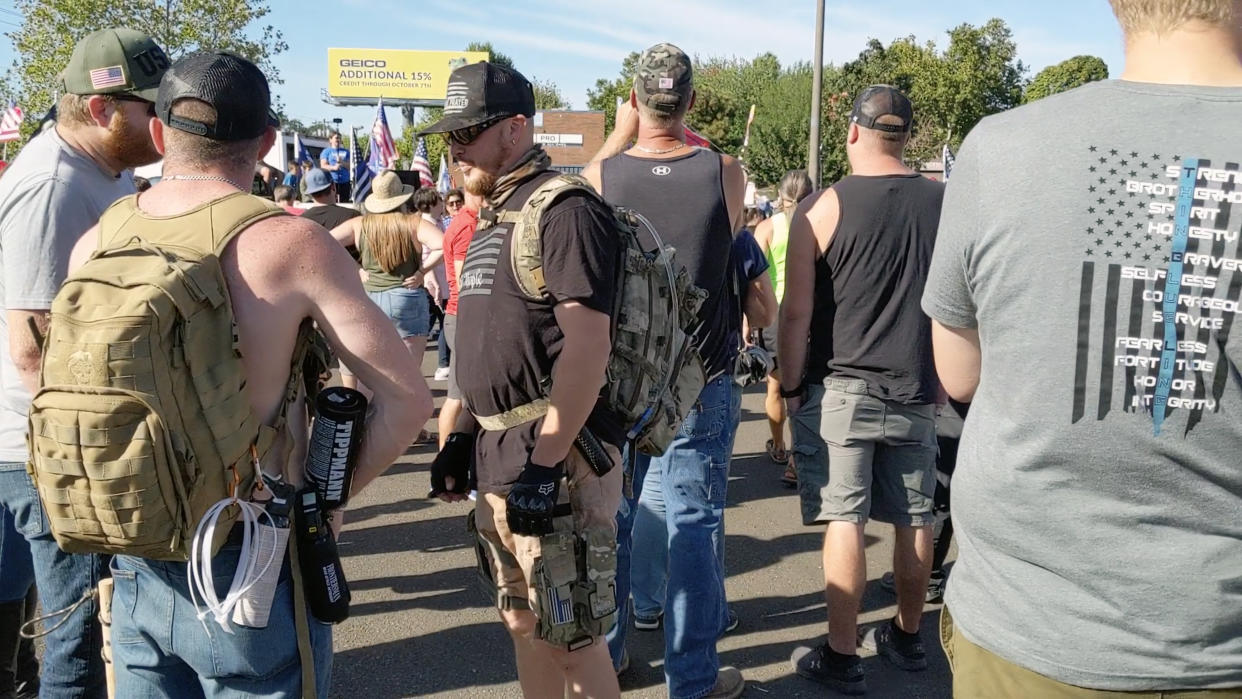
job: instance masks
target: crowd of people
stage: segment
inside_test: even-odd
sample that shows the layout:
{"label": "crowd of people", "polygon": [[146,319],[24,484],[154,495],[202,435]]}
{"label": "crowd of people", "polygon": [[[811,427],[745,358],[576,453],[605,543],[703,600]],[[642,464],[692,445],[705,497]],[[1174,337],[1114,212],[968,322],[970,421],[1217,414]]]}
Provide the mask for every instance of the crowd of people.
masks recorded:
{"label": "crowd of people", "polygon": [[[1242,3],[1225,0],[1111,0],[1127,41],[1121,76],[985,119],[965,138],[947,187],[909,168],[904,153],[919,117],[899,88],[875,84],[856,95],[845,140],[851,175],[818,191],[803,170],[784,176],[771,217],[745,205],[746,171],[739,159],[685,143],[685,119],[695,100],[692,59],[668,42],[643,50],[613,132],[580,177],[559,174],[535,138],[533,85],[516,70],[483,61],[454,69],[442,118],[422,131],[445,136],[463,188],[442,194],[381,171],[364,199],[347,206],[348,155],[336,134],[314,168],[264,169],[259,158],[275,141],[267,79],[251,61],[223,51],[200,51],[171,62],[152,38],[128,28],[100,29],[80,41],[63,73],[57,123],[32,138],[0,180],[0,697],[328,696],[333,630],[309,584],[304,543],[276,561],[266,602],[249,599],[259,509],[272,529],[304,526],[309,436],[323,383],[330,352],[344,385],[365,395],[365,438],[333,437],[328,450],[354,468],[327,526],[335,534],[349,517],[343,503],[375,481],[413,441],[425,440],[434,405],[420,366],[437,313],[443,381],[431,497],[476,502],[469,519],[480,570],[512,641],[524,697],[619,697],[630,628],[663,632],[666,690],[673,699],[741,697],[744,671],[721,665],[716,642],[739,624],[726,596],[726,493],[744,386],[766,384],[767,454],[799,494],[801,523],[822,528],[826,636],[791,652],[792,672],[849,696],[868,690],[859,648],[871,649],[902,672],[925,670],[924,604],[945,601],[940,632],[958,697],[1242,697],[1242,427],[1233,415],[1242,398],[1242,351],[1230,334],[1242,287],[1242,233],[1233,212],[1242,153],[1227,137],[1242,108]],[[898,598],[893,619],[858,626],[866,569],[865,526],[872,520],[894,525],[893,570],[879,581]],[[50,615],[41,659],[18,631],[40,607]],[[629,391],[657,368],[664,379],[637,420]],[[626,344],[668,323],[651,309],[680,318],[660,349]],[[161,179],[140,187],[130,170],[163,159]],[[215,499],[214,530],[196,520]],[[125,305],[147,288],[159,291],[148,304]],[[945,566],[955,534],[959,559]]]}

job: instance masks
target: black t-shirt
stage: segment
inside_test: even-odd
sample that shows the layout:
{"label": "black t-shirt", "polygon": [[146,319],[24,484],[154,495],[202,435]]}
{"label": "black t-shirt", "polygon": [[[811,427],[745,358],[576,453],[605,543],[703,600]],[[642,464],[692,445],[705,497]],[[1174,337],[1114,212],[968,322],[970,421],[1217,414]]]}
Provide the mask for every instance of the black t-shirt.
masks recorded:
{"label": "black t-shirt", "polygon": [[[475,415],[497,415],[544,396],[541,385],[549,382],[564,339],[553,312],[555,304],[575,300],[590,309],[612,315],[623,250],[622,243],[610,221],[611,212],[588,196],[570,193],[559,200],[544,213],[541,226],[543,271],[548,297],[534,302],[521,292],[513,275],[510,251],[511,225],[501,224],[477,231],[467,251],[459,283],[456,373],[466,407]],[[498,491],[517,478],[535,442],[542,419],[500,432],[481,431],[476,441],[480,491]],[[586,424],[600,439],[620,446],[624,440],[624,427],[600,400]],[[535,175],[508,198],[504,210],[518,210],[538,184],[555,173]]]}
{"label": "black t-shirt", "polygon": [[[333,204],[327,205],[318,205],[303,211],[301,216],[317,223],[330,231],[344,222],[362,215],[359,211],[349,207],[344,207]],[[345,248],[356,261],[361,258],[355,245],[349,245]]]}
{"label": "black t-shirt", "polygon": [[346,221],[361,215],[359,211],[348,207],[343,207],[333,204],[328,205],[319,205],[305,210],[301,215],[305,218],[318,223],[330,231]]}

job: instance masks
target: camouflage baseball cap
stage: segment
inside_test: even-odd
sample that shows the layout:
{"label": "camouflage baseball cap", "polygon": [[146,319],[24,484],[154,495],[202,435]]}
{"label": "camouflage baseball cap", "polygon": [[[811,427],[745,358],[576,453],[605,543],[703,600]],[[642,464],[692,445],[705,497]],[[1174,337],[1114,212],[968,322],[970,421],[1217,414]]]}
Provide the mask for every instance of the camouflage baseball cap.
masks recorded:
{"label": "camouflage baseball cap", "polygon": [[644,50],[637,63],[634,86],[638,101],[654,111],[664,114],[676,113],[684,101],[688,100],[693,90],[693,71],[690,59],[680,48],[668,43],[661,43]]}
{"label": "camouflage baseball cap", "polygon": [[76,45],[68,65],[61,74],[61,88],[66,93],[82,95],[99,94],[130,94],[151,102],[155,101],[161,79],[171,63],[161,47],[149,36],[141,32],[122,27],[98,30],[86,36]]}

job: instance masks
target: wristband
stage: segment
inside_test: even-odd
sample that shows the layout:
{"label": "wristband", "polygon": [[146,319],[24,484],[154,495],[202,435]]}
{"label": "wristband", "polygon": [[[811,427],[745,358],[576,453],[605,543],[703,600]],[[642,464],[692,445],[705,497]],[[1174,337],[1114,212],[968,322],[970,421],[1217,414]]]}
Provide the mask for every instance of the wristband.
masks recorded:
{"label": "wristband", "polygon": [[793,389],[787,389],[782,386],[779,389],[779,396],[784,399],[801,397],[803,393],[803,386],[799,385]]}

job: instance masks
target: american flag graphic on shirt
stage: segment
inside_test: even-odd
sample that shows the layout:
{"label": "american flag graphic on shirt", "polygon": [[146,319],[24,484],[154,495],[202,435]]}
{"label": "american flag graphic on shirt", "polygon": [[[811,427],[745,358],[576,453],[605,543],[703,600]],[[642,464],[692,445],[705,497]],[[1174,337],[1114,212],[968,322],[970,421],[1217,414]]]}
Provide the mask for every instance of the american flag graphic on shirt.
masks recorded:
{"label": "american flag graphic on shirt", "polygon": [[1083,208],[1089,224],[1076,235],[1082,257],[1072,423],[1091,418],[1103,420],[1116,410],[1147,415],[1157,435],[1169,416],[1184,410],[1186,435],[1211,414],[1219,412],[1230,369],[1224,353],[1242,297],[1242,248],[1239,243],[1242,217],[1233,215],[1232,206],[1242,202],[1240,166],[1180,154],[1146,153],[1122,148],[1091,146],[1085,184],[1089,197]]}

